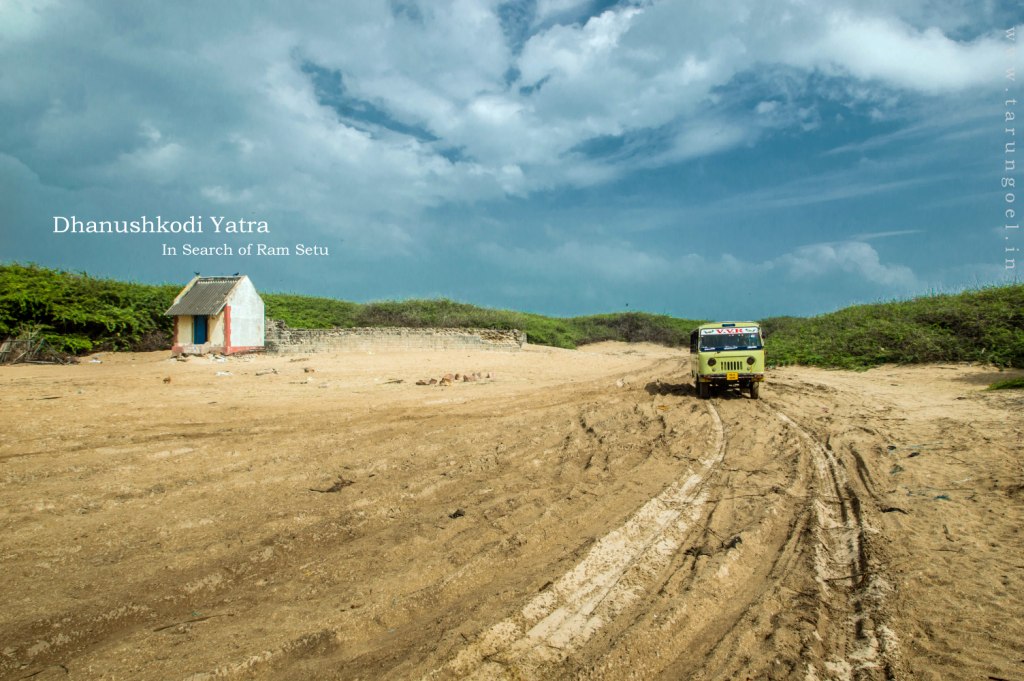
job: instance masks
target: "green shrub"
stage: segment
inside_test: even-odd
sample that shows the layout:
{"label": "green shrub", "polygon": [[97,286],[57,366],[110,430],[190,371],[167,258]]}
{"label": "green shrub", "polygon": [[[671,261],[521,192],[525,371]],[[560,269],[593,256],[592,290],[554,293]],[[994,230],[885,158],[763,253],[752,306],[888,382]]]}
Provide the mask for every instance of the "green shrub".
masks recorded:
{"label": "green shrub", "polygon": [[909,363],[971,361],[990,363],[1000,366],[1024,367],[1024,285],[1013,285],[970,291],[953,295],[935,295],[904,301],[855,306],[811,318],[778,317],[763,320],[770,362],[776,364],[792,363],[844,368],[861,369],[885,363]]}
{"label": "green shrub", "polygon": [[133,350],[155,335],[164,339],[164,346],[169,346],[173,320],[162,315],[180,288],[173,286],[147,286],[93,278],[86,274],[60,272],[31,265],[14,265],[0,265],[0,337],[11,335],[27,324],[37,326],[54,349],[71,354],[99,350]]}
{"label": "green shrub", "polygon": [[1024,389],[1024,377],[1020,377],[1016,378],[1010,379],[995,382],[988,386],[987,390],[1019,389]]}

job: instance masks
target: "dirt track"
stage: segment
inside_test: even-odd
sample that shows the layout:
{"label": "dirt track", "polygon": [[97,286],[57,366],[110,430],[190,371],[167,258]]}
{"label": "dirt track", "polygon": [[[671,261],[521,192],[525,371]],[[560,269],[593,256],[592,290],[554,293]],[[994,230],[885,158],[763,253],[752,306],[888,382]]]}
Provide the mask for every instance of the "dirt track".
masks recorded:
{"label": "dirt track", "polygon": [[[0,367],[0,678],[77,679],[337,678],[824,679],[1024,679],[1024,402],[1021,395],[979,392],[998,375],[991,368],[947,365],[843,373],[792,367],[771,372],[759,401],[730,395],[699,401],[688,384],[684,351],[604,343],[578,352],[529,347],[522,353],[347,354],[174,362],[163,353],[104,355],[99,365]],[[495,373],[489,380],[438,387],[415,386],[415,379],[475,371]]]}

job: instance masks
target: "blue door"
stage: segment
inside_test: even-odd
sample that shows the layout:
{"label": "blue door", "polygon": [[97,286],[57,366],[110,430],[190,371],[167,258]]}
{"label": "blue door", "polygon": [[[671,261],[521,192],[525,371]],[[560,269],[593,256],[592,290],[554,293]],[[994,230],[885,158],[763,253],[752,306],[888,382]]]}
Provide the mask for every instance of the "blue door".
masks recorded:
{"label": "blue door", "polygon": [[197,345],[205,344],[207,341],[207,316],[193,316],[193,343]]}

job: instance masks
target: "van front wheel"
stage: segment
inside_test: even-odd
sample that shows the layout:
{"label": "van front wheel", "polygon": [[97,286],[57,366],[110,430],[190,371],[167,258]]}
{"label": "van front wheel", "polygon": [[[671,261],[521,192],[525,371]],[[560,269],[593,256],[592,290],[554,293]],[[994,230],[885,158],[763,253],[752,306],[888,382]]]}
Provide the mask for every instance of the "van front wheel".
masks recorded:
{"label": "van front wheel", "polygon": [[707,382],[702,382],[698,380],[697,383],[697,388],[698,396],[702,399],[708,399],[710,395],[710,386]]}
{"label": "van front wheel", "polygon": [[759,399],[759,387],[760,383],[755,381],[751,383],[749,391],[751,399]]}

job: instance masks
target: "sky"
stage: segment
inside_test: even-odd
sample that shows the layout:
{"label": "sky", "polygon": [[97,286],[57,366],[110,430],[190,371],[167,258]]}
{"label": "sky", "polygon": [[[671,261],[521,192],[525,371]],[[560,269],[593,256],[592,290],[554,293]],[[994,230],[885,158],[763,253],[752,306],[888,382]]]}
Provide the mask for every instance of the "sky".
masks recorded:
{"label": "sky", "polygon": [[[248,274],[259,289],[362,301],[432,297],[562,316],[633,309],[699,319],[818,314],[850,305],[1019,280],[1005,262],[1007,247],[1024,249],[1024,236],[1006,228],[1019,172],[1006,169],[1009,117],[1024,117],[1016,79],[1024,54],[1006,34],[1024,30],[1024,6],[1012,0],[835,0],[608,1],[604,0],[390,0],[338,3],[3,0],[0,4],[0,262],[20,262],[148,283],[184,283],[194,274]],[[181,220],[202,216],[203,234],[75,233],[55,230],[56,217],[83,221]],[[214,233],[213,220],[265,222],[263,233]],[[218,246],[231,255],[194,254],[195,248]]]}

